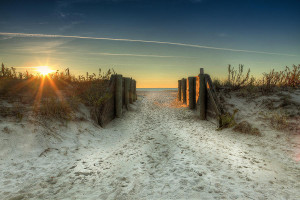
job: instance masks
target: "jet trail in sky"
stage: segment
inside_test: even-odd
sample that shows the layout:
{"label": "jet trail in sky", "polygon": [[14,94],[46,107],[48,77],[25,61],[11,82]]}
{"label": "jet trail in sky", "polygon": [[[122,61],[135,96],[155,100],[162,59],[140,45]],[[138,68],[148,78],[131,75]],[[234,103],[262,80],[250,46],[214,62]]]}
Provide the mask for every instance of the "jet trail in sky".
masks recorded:
{"label": "jet trail in sky", "polygon": [[160,44],[173,45],[180,46],[197,48],[208,49],[219,50],[237,52],[255,53],[260,54],[276,55],[285,56],[298,56],[300,55],[288,54],[271,52],[259,51],[249,50],[237,49],[225,48],[206,46],[199,45],[180,43],[173,42],[153,41],[144,40],[126,39],[108,38],[94,37],[74,36],[58,35],[38,34],[18,33],[12,33],[0,32],[0,35],[6,36],[19,37],[30,37],[51,38],[66,38],[85,39],[102,40],[115,41],[136,42],[149,43],[156,44]]}

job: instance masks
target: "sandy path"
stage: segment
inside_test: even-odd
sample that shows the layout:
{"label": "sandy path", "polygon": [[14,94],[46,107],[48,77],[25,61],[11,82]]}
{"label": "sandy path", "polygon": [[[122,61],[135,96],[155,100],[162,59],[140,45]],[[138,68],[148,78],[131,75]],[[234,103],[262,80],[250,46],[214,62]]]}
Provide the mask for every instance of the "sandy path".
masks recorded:
{"label": "sandy path", "polygon": [[[282,145],[286,145],[284,140],[270,141],[270,138],[245,135],[234,133],[229,130],[215,132],[216,126],[210,122],[201,122],[195,117],[195,113],[183,107],[170,106],[174,99],[174,93],[168,92],[146,92],[132,108],[131,112],[126,112],[124,118],[115,120],[98,135],[94,134],[88,141],[78,138],[76,150],[70,148],[68,156],[58,156],[52,153],[41,159],[45,162],[55,158],[63,165],[49,169],[45,163],[44,168],[45,172],[37,171],[27,183],[21,186],[13,196],[49,199],[300,199],[300,176],[299,163],[295,162],[288,153],[284,152]],[[53,178],[49,177],[53,172]]]}

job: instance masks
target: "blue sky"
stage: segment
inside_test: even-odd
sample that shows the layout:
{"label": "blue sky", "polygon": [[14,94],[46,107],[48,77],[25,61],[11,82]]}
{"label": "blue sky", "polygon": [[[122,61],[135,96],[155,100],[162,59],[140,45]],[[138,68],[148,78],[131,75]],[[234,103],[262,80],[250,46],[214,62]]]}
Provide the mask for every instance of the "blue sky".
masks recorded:
{"label": "blue sky", "polygon": [[[99,67],[105,70],[112,67],[119,73],[136,78],[138,82],[138,87],[176,87],[177,80],[183,77],[197,75],[200,67],[204,67],[206,72],[212,76],[221,78],[226,76],[228,63],[234,66],[241,64],[251,68],[252,74],[257,76],[274,68],[278,70],[293,64],[300,64],[300,1],[252,0],[235,1],[225,0],[136,0],[79,0],[57,1],[27,1],[1,0],[0,5],[0,61],[9,66],[18,67],[20,71],[32,67],[42,65],[49,65],[55,69],[63,69],[69,67],[73,73],[82,74],[86,72],[97,72]],[[214,48],[202,48],[172,44],[131,41],[121,41],[58,37],[49,37],[49,35],[78,36],[84,37],[128,39],[148,41],[157,41],[205,46]],[[23,34],[13,35],[5,33],[15,33],[38,34],[29,36]],[[228,49],[247,51],[233,51]]]}

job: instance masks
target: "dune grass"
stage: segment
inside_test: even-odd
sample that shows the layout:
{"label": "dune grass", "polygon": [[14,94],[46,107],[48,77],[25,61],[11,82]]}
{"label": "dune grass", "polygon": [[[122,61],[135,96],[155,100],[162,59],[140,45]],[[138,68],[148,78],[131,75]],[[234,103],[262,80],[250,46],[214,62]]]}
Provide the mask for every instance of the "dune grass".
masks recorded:
{"label": "dune grass", "polygon": [[221,81],[218,79],[214,79],[213,83],[217,90],[221,89],[225,89],[233,91],[240,91],[240,95],[249,95],[257,93],[264,94],[269,94],[279,89],[280,90],[291,89],[300,87],[300,65],[293,65],[291,68],[286,66],[284,70],[280,71],[271,70],[269,73],[263,73],[261,78],[256,78],[250,75],[250,69],[244,71],[244,65],[239,65],[238,69],[236,69],[230,65],[228,67],[228,77],[226,81]]}
{"label": "dune grass", "polygon": [[[28,107],[32,108],[31,110],[36,115],[66,120],[71,119],[73,114],[81,103],[91,107],[100,106],[107,97],[106,90],[109,83],[110,76],[115,73],[113,69],[103,73],[99,68],[99,75],[86,73],[86,76],[80,75],[77,77],[71,74],[69,68],[61,72],[57,71],[44,76],[40,74],[31,74],[26,71],[25,73],[17,72],[12,66],[11,68],[5,67],[2,63],[0,74],[0,98],[7,101],[8,103],[12,103],[12,108],[8,108],[0,103],[1,116],[4,117],[14,116],[21,119],[24,113],[18,113],[23,111],[26,109],[18,109],[15,105],[23,108]],[[20,112],[12,112],[17,109]]]}
{"label": "dune grass", "polygon": [[[283,96],[275,102],[279,104],[274,107],[274,100],[267,98],[262,100],[262,104],[270,112],[259,115],[265,120],[269,122],[271,127],[278,130],[285,130],[292,127],[290,119],[294,120],[294,112],[288,115],[284,109],[287,106],[294,106],[295,110],[299,109],[295,102],[290,100],[291,97],[281,92],[284,91],[292,91],[300,87],[300,65],[294,65],[290,68],[286,67],[281,71],[272,70],[268,73],[263,73],[261,78],[256,78],[250,75],[250,69],[244,70],[244,65],[239,65],[237,70],[229,64],[228,69],[228,75],[227,80],[221,81],[216,78],[213,82],[216,90],[222,93],[221,98],[224,99],[223,95],[229,97],[234,93],[235,95],[249,99],[254,99],[261,96],[267,96],[275,94]],[[223,128],[234,127],[235,131],[243,133],[250,133],[256,135],[260,135],[258,129],[250,127],[252,126],[245,121],[238,123],[235,122],[235,110],[232,114],[228,112],[221,116],[221,129]]]}

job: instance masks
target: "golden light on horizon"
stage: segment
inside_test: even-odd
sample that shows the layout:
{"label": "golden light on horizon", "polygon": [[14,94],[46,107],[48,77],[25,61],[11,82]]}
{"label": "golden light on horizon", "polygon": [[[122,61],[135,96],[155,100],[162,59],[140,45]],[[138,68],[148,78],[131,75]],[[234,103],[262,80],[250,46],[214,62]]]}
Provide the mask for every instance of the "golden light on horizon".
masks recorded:
{"label": "golden light on horizon", "polygon": [[49,66],[38,66],[36,70],[38,72],[44,76],[49,74],[50,73],[54,72],[56,70],[52,70]]}

